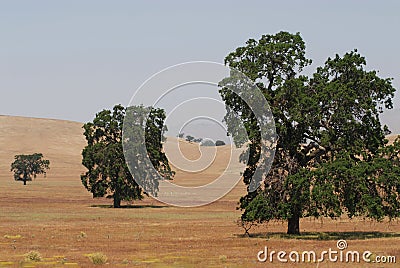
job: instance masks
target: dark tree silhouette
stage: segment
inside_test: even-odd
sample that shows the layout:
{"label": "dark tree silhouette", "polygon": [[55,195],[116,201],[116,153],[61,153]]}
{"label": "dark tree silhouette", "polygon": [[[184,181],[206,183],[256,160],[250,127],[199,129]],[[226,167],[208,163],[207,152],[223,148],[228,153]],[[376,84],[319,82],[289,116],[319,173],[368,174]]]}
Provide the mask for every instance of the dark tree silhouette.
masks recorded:
{"label": "dark tree silhouette", "polygon": [[226,145],[224,141],[220,140],[218,140],[215,142],[215,146],[221,146]]}
{"label": "dark tree silhouette", "polygon": [[46,170],[49,170],[50,161],[43,158],[43,154],[39,153],[35,153],[30,155],[15,155],[15,160],[11,165],[11,169],[14,173],[14,179],[17,181],[22,181],[25,186],[27,181],[32,181],[32,177],[35,178],[40,174],[46,175]]}

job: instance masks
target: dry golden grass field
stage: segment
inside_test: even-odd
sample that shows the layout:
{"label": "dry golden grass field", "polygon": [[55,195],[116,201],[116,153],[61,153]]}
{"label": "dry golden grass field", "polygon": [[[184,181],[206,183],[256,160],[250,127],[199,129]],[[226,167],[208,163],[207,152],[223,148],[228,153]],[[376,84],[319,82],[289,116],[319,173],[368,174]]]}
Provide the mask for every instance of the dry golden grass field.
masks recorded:
{"label": "dry golden grass field", "polygon": [[[96,267],[90,260],[90,254],[100,252],[108,257],[104,267],[400,267],[400,225],[399,221],[378,223],[356,219],[351,220],[344,218],[336,220],[324,219],[302,219],[301,224],[302,238],[285,236],[286,224],[278,222],[252,229],[253,237],[243,237],[243,230],[236,224],[241,212],[236,210],[237,202],[246,189],[240,183],[225,197],[209,205],[193,208],[183,208],[168,206],[148,198],[119,209],[109,208],[113,201],[105,199],[93,199],[80,182],[80,174],[85,170],[81,165],[81,151],[85,144],[80,123],[55,120],[0,116],[0,267]],[[325,261],[321,263],[280,263],[275,259],[273,263],[259,263],[256,254],[266,246],[271,250],[297,251],[314,250],[318,252],[331,248],[335,251],[337,239],[347,239],[348,250],[371,251],[376,255],[397,257],[397,264],[336,263]],[[51,161],[51,168],[46,178],[40,177],[24,186],[19,182],[14,181],[10,168],[14,154],[41,152]],[[226,162],[226,148],[219,148],[213,166],[206,172],[193,174],[178,172],[175,180],[177,184],[195,185],[213,179]],[[194,160],[198,152],[198,146],[182,142],[183,153]],[[27,262],[24,255],[31,251],[38,251],[43,259],[38,262]]]}

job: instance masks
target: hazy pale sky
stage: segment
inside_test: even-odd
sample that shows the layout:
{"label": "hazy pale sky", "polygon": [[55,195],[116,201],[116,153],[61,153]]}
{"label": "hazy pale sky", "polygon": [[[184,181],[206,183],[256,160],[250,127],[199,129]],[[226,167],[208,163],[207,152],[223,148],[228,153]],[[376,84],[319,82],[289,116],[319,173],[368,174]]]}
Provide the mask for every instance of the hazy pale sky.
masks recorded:
{"label": "hazy pale sky", "polygon": [[[99,0],[31,1],[8,0],[0,2],[0,114],[63,119],[85,122],[91,120],[96,112],[104,108],[109,108],[118,103],[127,105],[133,93],[148,77],[166,67],[183,62],[198,60],[222,62],[225,56],[250,38],[259,39],[262,34],[272,34],[282,30],[301,33],[307,45],[307,55],[314,63],[305,72],[310,73],[328,57],[356,49],[367,58],[367,68],[380,70],[381,77],[393,77],[395,87],[400,89],[399,65],[400,59],[399,45],[400,1],[212,1],[103,1]],[[400,94],[396,94],[395,107],[400,108]]]}

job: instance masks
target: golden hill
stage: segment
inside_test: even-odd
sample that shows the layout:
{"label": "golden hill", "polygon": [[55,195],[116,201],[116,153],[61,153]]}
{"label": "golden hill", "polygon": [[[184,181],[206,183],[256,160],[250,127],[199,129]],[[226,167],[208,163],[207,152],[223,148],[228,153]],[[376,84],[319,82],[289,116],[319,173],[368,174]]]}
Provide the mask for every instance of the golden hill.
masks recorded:
{"label": "golden hill", "polygon": [[[16,154],[29,154],[37,152],[43,153],[45,158],[51,160],[50,169],[47,175],[47,179],[62,178],[70,180],[75,180],[80,183],[80,174],[84,172],[85,168],[81,165],[81,154],[82,150],[87,143],[83,135],[82,123],[60,120],[31,118],[11,116],[0,116],[0,180],[12,180],[12,174],[10,171],[10,165],[13,161]],[[212,154],[212,160],[209,156],[202,165],[206,164],[205,168],[198,172],[183,171],[171,165],[177,173],[174,183],[184,186],[197,186],[206,184],[212,181],[218,177],[228,164],[231,153],[230,146],[212,147],[201,147],[195,143],[189,143],[181,139],[172,138],[168,138],[166,146],[170,146],[179,142],[179,148],[183,156],[192,161],[191,165],[195,167],[195,163],[204,161],[204,156]],[[180,152],[174,152],[168,156],[175,159],[180,157]],[[203,157],[199,157],[203,151]]]}
{"label": "golden hill", "polygon": [[[62,120],[44,119],[9,116],[0,116],[0,181],[4,179],[11,180],[13,175],[10,171],[10,165],[13,161],[14,155],[19,154],[26,154],[38,152],[43,153],[45,158],[49,159],[51,163],[47,178],[66,178],[79,181],[80,175],[86,170],[81,164],[81,154],[82,150],[86,144],[83,134],[82,123]],[[176,164],[176,161],[172,161],[172,168],[177,172],[174,183],[184,186],[198,186],[206,184],[217,178],[225,169],[229,163],[231,156],[231,148],[229,145],[218,147],[201,147],[196,143],[189,143],[184,140],[175,138],[168,138],[166,147],[175,147],[178,143],[180,151],[173,150],[167,155],[170,160],[179,159],[181,154],[187,159],[186,163],[180,163]],[[236,157],[232,157],[233,165],[232,171],[239,172],[244,168],[237,162]],[[387,137],[391,143],[396,136],[394,135]],[[243,189],[243,184],[239,188]],[[183,167],[181,169],[176,166]]]}
{"label": "golden hill", "polygon": [[85,139],[83,135],[82,123],[60,120],[30,118],[10,116],[0,116],[0,179],[7,178],[12,178],[12,174],[10,171],[10,166],[14,159],[14,155],[18,154],[43,153],[45,158],[49,159],[51,163],[48,177],[75,177],[79,179],[80,174],[85,170],[81,163],[81,152],[86,143]]}

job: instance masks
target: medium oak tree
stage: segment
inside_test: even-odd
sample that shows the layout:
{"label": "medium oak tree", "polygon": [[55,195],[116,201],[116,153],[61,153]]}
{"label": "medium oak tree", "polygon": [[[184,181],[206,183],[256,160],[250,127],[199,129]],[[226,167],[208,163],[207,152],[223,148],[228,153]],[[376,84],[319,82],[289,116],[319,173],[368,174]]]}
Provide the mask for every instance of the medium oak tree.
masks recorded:
{"label": "medium oak tree", "polygon": [[[81,180],[86,189],[92,193],[94,197],[101,197],[105,196],[113,199],[113,205],[116,209],[121,206],[121,201],[124,200],[128,201],[143,198],[143,191],[135,179],[130,170],[125,159],[123,144],[123,134],[124,120],[127,111],[138,110],[144,110],[144,107],[130,107],[126,108],[120,105],[115,105],[112,111],[108,110],[104,110],[98,113],[92,122],[88,122],[83,126],[86,139],[88,144],[82,152],[82,163],[88,170],[85,174],[81,175]],[[170,179],[174,173],[170,169],[166,156],[162,151],[162,143],[163,124],[165,117],[163,110],[151,108],[146,122],[143,112],[139,114],[137,120],[145,123],[147,153],[154,167],[162,173],[166,178]],[[131,148],[130,153],[135,155],[129,159],[141,162],[140,154],[134,150],[138,145],[130,143]],[[158,186],[157,181],[153,181],[150,190],[156,192]],[[135,174],[135,176],[146,176],[146,174]],[[134,137],[137,133],[132,130],[131,132]],[[132,128],[125,128],[125,132]]]}

